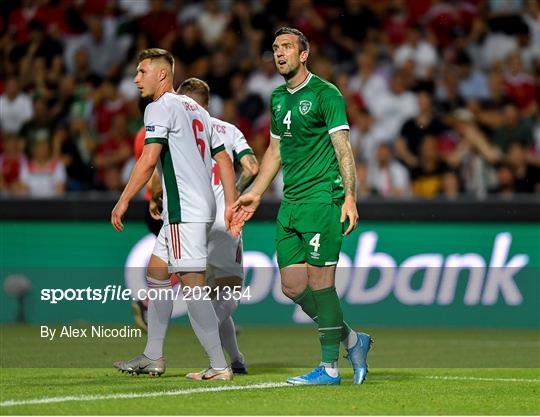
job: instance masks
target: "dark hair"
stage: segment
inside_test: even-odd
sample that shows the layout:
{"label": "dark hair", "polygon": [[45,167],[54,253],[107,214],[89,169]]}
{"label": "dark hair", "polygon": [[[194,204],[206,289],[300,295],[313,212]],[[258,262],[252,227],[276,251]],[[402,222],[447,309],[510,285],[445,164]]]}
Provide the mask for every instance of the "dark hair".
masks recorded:
{"label": "dark hair", "polygon": [[180,86],[177,91],[178,94],[195,94],[200,95],[204,102],[200,103],[204,106],[208,105],[210,93],[210,88],[206,82],[197,78],[193,77],[185,80]]}
{"label": "dark hair", "polygon": [[281,27],[281,28],[277,30],[274,34],[274,39],[280,35],[289,34],[297,36],[298,38],[301,53],[303,51],[309,50],[309,42],[306,37],[302,32],[297,29],[289,27]]}
{"label": "dark hair", "polygon": [[157,59],[164,59],[174,70],[174,58],[172,54],[168,51],[164,49],[158,48],[151,48],[143,50],[139,53],[137,59],[137,64],[146,59],[154,60]]}

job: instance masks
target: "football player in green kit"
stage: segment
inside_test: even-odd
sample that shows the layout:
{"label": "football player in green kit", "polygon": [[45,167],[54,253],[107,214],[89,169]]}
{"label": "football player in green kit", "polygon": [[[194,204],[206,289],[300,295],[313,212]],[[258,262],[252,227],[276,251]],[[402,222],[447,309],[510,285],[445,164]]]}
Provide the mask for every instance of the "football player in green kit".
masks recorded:
{"label": "football player in green kit", "polygon": [[270,102],[271,122],[269,147],[264,156],[259,173],[250,191],[239,198],[233,207],[236,211],[231,226],[232,233],[239,233],[243,223],[252,217],[260,202],[261,197],[282,166],[284,183],[283,198],[277,219],[276,245],[283,292],[297,304],[317,323],[322,354],[321,363],[311,373],[287,379],[290,384],[339,384],[341,380],[337,365],[341,341],[345,347],[354,372],[354,383],[363,384],[367,373],[367,355],[373,339],[367,334],[353,331],[344,321],[340,301],[335,288],[335,274],[343,236],[349,234],[356,227],[358,219],[356,204],[356,174],[354,158],[349,141],[349,131],[344,100],[338,88],[308,71],[306,64],[309,53],[309,44],[303,33],[295,29],[284,27],[276,31],[273,46],[275,65],[287,83],[273,90]]}

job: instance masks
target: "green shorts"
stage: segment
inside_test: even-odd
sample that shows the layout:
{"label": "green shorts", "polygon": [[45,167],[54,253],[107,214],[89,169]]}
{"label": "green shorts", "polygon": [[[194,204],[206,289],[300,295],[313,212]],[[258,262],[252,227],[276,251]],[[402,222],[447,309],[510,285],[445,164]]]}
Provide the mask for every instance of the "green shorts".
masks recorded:
{"label": "green shorts", "polygon": [[276,244],[278,266],[282,268],[294,264],[306,262],[315,266],[327,266],[337,264],[341,247],[344,232],[348,221],[340,223],[342,201],[337,201],[330,203],[312,203],[294,204],[282,202],[277,218]]}

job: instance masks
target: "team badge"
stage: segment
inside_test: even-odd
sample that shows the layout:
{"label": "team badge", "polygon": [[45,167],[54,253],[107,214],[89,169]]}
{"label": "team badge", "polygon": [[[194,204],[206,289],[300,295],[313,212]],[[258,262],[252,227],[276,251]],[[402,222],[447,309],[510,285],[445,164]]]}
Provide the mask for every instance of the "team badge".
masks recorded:
{"label": "team badge", "polygon": [[306,100],[302,100],[299,104],[299,110],[302,115],[306,115],[309,111],[311,108],[312,104],[311,102]]}

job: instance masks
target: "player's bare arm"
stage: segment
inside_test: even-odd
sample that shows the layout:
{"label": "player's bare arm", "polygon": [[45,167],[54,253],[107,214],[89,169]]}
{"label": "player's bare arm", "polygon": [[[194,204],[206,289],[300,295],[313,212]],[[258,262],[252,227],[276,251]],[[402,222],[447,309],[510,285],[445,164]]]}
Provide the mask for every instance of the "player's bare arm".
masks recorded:
{"label": "player's bare arm", "polygon": [[149,181],[156,166],[162,149],[162,145],[158,143],[152,143],[145,146],[142,155],[135,165],[134,169],[128,182],[122,194],[114,208],[111,215],[111,223],[117,231],[122,231],[124,226],[123,227],[122,219],[128,207],[131,200]]}
{"label": "player's bare arm", "polygon": [[220,176],[224,192],[225,206],[225,225],[227,230],[229,230],[229,226],[232,219],[233,209],[232,209],[236,196],[236,191],[234,166],[230,157],[225,150],[223,150],[214,155],[213,158],[217,163]]}
{"label": "player's bare arm", "polygon": [[349,226],[344,234],[347,235],[356,228],[358,220],[358,214],[356,204],[356,169],[353,154],[349,140],[349,130],[340,130],[331,134],[331,139],[336,155],[338,161],[343,183],[345,194],[345,201],[342,207],[342,212],[340,221],[343,223],[347,217],[349,220]]}
{"label": "player's bare arm", "polygon": [[240,163],[242,167],[242,171],[238,179],[237,184],[237,188],[240,193],[244,192],[252,183],[257,175],[259,171],[259,164],[255,156],[251,154],[246,154],[240,159]]}
{"label": "player's bare arm", "polygon": [[281,165],[280,150],[279,140],[271,138],[270,144],[264,155],[260,168],[259,173],[254,181],[252,189],[238,198],[233,206],[234,216],[230,231],[234,234],[239,234],[244,223],[251,218],[259,205],[261,197],[271,184],[278,172]]}

